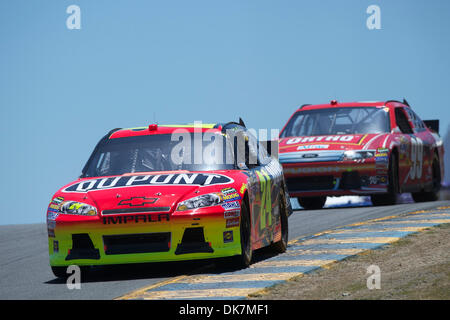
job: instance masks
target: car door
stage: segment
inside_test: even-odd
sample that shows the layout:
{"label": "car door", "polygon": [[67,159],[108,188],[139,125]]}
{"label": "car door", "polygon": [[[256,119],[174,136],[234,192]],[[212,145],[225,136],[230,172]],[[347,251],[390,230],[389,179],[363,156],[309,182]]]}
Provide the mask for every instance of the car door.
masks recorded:
{"label": "car door", "polygon": [[[274,175],[268,167],[270,163],[266,158],[261,160],[261,156],[268,157],[267,154],[260,151],[265,151],[258,141],[253,134],[247,130],[244,132],[245,138],[246,165],[249,169],[250,193],[250,203],[252,216],[253,240],[255,249],[265,246],[270,244],[273,239],[274,227],[277,217],[274,216],[274,204],[277,199],[277,195],[275,191],[276,187],[276,181]],[[281,177],[281,169],[279,174]]]}
{"label": "car door", "polygon": [[399,148],[398,149],[399,154],[398,161],[398,169],[399,185],[401,189],[401,192],[407,192],[411,187],[411,181],[410,177],[411,172],[411,168],[415,166],[412,161],[413,158],[416,158],[416,149],[412,149],[412,139],[414,132],[408,116],[406,112],[403,107],[395,107],[395,120],[397,127],[400,131],[394,131],[395,139],[397,140]]}
{"label": "car door", "polygon": [[412,150],[411,155],[413,166],[411,169],[409,178],[414,181],[414,184],[421,189],[425,183],[432,181],[432,165],[434,153],[433,146],[434,138],[426,128],[424,123],[414,111],[410,109],[406,109],[409,119],[413,126],[413,131],[414,133],[411,137],[411,146]]}

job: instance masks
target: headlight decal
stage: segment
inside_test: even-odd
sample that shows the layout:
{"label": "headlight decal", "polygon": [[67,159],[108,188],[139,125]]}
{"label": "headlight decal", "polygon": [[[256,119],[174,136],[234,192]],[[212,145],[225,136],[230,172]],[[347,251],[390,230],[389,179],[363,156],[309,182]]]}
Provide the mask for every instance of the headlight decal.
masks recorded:
{"label": "headlight decal", "polygon": [[220,204],[222,201],[221,197],[217,194],[215,193],[212,193],[208,194],[202,195],[180,202],[177,208],[178,211],[184,211],[198,208],[214,206]]}
{"label": "headlight decal", "polygon": [[345,151],[343,155],[343,160],[361,160],[371,158],[375,156],[375,152],[371,150],[367,150],[362,151],[358,150],[347,150],[349,151]]}
{"label": "headlight decal", "polygon": [[[185,200],[179,203],[176,211],[184,211],[193,209],[213,206],[220,205],[226,210],[232,210],[236,208],[240,208],[239,202],[237,201],[241,199],[240,194],[233,188],[230,187],[222,189],[220,192],[211,193],[202,195]],[[233,203],[231,205],[228,203]],[[235,203],[236,201],[237,205]]]}
{"label": "headlight decal", "polygon": [[62,203],[60,209],[59,209],[61,213],[65,214],[80,215],[89,216],[93,216],[97,215],[97,210],[94,206],[87,204],[75,201],[67,201]]}

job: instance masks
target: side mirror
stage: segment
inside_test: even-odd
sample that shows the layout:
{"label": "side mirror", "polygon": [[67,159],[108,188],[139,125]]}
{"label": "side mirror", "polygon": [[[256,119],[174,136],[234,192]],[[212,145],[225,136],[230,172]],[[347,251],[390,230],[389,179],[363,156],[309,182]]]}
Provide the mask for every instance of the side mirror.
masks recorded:
{"label": "side mirror", "polygon": [[431,130],[438,134],[439,134],[439,120],[424,120],[425,125]]}

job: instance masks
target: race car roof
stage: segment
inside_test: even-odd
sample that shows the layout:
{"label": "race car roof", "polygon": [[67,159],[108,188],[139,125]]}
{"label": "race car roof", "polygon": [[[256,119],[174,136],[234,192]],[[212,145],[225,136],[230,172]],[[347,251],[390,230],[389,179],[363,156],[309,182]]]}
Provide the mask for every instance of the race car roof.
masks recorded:
{"label": "race car roof", "polygon": [[352,102],[339,102],[333,99],[330,103],[326,104],[318,104],[314,105],[308,104],[302,105],[298,110],[304,111],[322,109],[331,108],[354,107],[381,107],[393,105],[401,105],[405,107],[409,107],[409,105],[396,100],[380,101],[374,101]]}
{"label": "race car roof", "polygon": [[214,124],[194,124],[172,125],[158,125],[152,124],[147,127],[140,127],[119,129],[110,134],[109,139],[138,136],[148,135],[163,134],[171,134],[178,130],[182,129],[189,133],[211,131],[211,130],[219,132],[221,131],[221,126]]}

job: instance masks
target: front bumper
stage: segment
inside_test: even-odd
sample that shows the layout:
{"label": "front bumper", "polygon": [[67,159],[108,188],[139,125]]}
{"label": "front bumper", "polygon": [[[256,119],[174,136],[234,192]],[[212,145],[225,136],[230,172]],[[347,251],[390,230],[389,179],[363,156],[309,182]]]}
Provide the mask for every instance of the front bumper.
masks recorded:
{"label": "front bumper", "polygon": [[171,214],[169,219],[165,219],[167,215],[160,217],[156,214],[148,214],[146,219],[141,215],[137,218],[126,215],[111,217],[76,217],[62,214],[54,221],[48,221],[49,235],[49,254],[51,266],[86,265],[101,265],[189,260],[231,256],[241,254],[239,223],[235,222],[231,225],[224,217],[224,213],[193,214],[188,212]]}
{"label": "front bumper", "polygon": [[312,162],[290,163],[282,163],[289,195],[292,197],[334,196],[351,195],[369,195],[379,193],[386,193],[388,190],[388,163],[380,163],[373,160],[368,160],[364,161]]}

